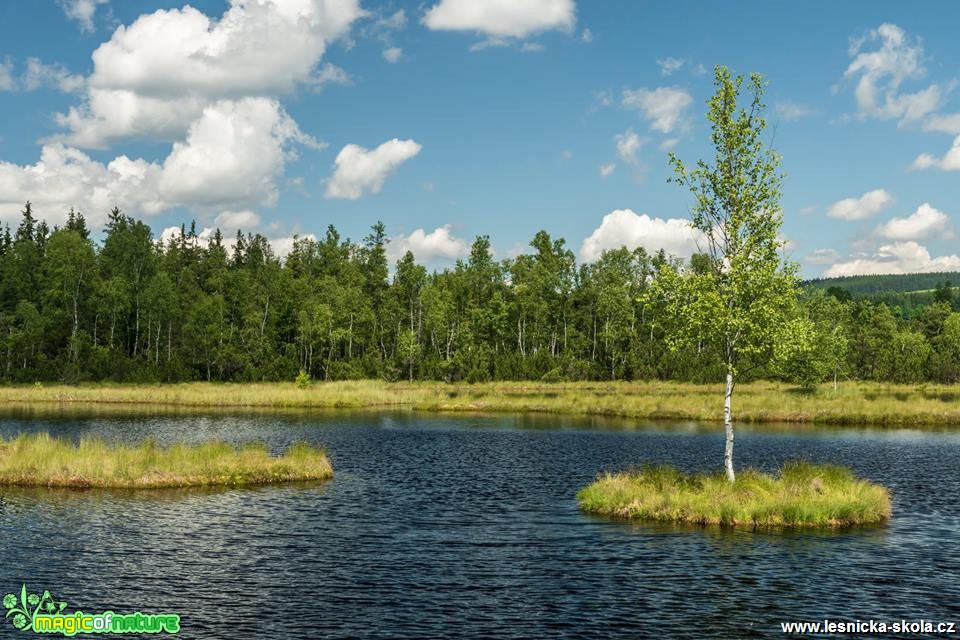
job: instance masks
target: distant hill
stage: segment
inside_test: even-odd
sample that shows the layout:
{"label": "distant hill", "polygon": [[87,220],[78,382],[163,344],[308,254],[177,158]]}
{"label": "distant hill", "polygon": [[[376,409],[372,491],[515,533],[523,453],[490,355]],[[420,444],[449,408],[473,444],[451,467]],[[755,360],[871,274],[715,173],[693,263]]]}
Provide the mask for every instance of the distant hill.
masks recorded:
{"label": "distant hill", "polygon": [[960,286],[960,272],[935,272],[931,273],[900,274],[894,275],[868,275],[815,279],[804,281],[802,286],[823,289],[835,287],[845,290],[856,296],[872,296],[882,293],[902,293],[931,291],[941,284],[948,281],[955,287]]}

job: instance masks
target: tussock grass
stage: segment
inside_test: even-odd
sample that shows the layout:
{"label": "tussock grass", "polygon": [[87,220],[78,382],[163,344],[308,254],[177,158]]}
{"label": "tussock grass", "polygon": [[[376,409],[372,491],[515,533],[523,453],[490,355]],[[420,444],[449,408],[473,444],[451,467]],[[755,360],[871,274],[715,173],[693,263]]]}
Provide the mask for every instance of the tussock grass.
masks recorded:
{"label": "tussock grass", "polygon": [[280,457],[271,457],[265,445],[252,444],[237,448],[224,442],[212,442],[196,445],[178,444],[161,448],[151,441],[135,446],[108,443],[97,439],[82,439],[78,445],[41,433],[37,434],[21,434],[11,439],[0,439],[0,485],[87,488],[158,488],[204,486],[232,486],[326,479],[333,476],[332,466],[322,450],[302,444],[293,445]]}
{"label": "tussock grass", "polygon": [[740,471],[735,483],[728,482],[722,473],[711,475],[686,475],[669,466],[646,466],[642,470],[603,475],[578,493],[577,498],[581,509],[588,512],[628,519],[753,528],[791,528],[836,527],[879,523],[891,517],[890,492],[884,487],[856,478],[849,469],[830,465],[817,465],[805,462],[787,463],[776,477],[753,470]]}
{"label": "tussock grass", "polygon": [[[390,383],[379,381],[348,381],[311,384],[308,388],[297,388],[293,382],[244,384],[194,383],[144,385],[18,386],[0,387],[0,407],[11,404],[61,403],[197,408],[297,408],[408,409],[430,411],[526,412],[650,419],[694,421],[719,421],[722,415],[723,387],[718,384],[700,385],[669,382],[587,382],[565,383],[498,382],[471,385],[434,382]],[[737,422],[856,424],[883,426],[960,426],[960,385],[892,385],[876,383],[846,382],[836,391],[826,384],[809,393],[800,393],[786,384],[760,382],[738,385],[734,400],[734,415]]]}

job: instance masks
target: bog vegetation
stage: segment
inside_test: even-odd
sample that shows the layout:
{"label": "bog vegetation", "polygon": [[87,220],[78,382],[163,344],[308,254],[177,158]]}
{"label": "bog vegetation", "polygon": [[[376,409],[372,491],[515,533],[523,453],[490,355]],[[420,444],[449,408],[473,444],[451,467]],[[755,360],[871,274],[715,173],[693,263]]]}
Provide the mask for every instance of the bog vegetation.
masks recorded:
{"label": "bog vegetation", "polygon": [[112,443],[94,439],[83,439],[77,444],[41,433],[37,434],[21,434],[9,440],[0,439],[0,485],[90,488],[155,488],[205,486],[231,486],[328,479],[333,475],[332,466],[322,450],[302,444],[293,445],[282,455],[273,458],[263,444],[251,444],[238,448],[224,442],[210,442],[194,445],[183,444],[161,447],[150,441],[134,446]]}
{"label": "bog vegetation", "polygon": [[870,482],[858,479],[848,470],[840,467],[794,462],[785,465],[776,477],[749,469],[740,471],[735,483],[728,482],[723,473],[686,475],[669,466],[649,466],[640,470],[602,476],[579,492],[578,501],[584,511],[622,518],[756,528],[803,527],[835,527],[879,523],[891,517],[891,502],[888,490]]}

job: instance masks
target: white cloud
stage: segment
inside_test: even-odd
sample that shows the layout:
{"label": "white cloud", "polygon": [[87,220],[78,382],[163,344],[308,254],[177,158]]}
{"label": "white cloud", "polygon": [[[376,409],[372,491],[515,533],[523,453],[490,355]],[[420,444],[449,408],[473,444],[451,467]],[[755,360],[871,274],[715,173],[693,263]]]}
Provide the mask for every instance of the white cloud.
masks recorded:
{"label": "white cloud", "polygon": [[259,226],[261,219],[258,214],[250,210],[242,210],[236,211],[224,210],[216,218],[215,222],[221,229],[232,230],[243,229],[248,230]]}
{"label": "white cloud", "polygon": [[583,241],[580,251],[581,258],[585,261],[593,261],[599,258],[604,250],[615,249],[625,246],[629,248],[643,247],[649,252],[654,252],[662,248],[669,254],[686,257],[695,252],[701,235],[687,219],[672,219],[652,218],[645,214],[637,214],[629,209],[614,211],[604,216],[600,226],[596,229]]}
{"label": "white cloud", "polygon": [[311,80],[315,90],[319,90],[328,84],[348,85],[352,83],[352,78],[345,70],[338,66],[328,62],[323,64]]}
{"label": "white cloud", "polygon": [[832,204],[827,211],[828,217],[851,221],[865,219],[879,212],[889,205],[893,200],[892,196],[886,191],[882,189],[877,189],[863,194],[858,198],[851,197],[843,199]]}
{"label": "white cloud", "polygon": [[933,115],[926,119],[923,126],[924,131],[940,132],[955,135],[960,135],[960,113],[945,114]]}
{"label": "white cloud", "polygon": [[593,36],[592,31],[588,28],[584,28],[581,33],[580,40],[585,43],[589,43],[593,41]]}
{"label": "white cloud", "polygon": [[89,89],[83,107],[70,107],[66,114],[57,114],[56,121],[60,126],[68,129],[69,133],[50,137],[49,142],[62,142],[80,147],[103,149],[121,138],[146,138],[170,141],[182,139],[193,122],[199,117],[209,102],[200,96],[191,95],[168,99],[142,96],[132,91],[119,90]]}
{"label": "white cloud", "polygon": [[468,255],[470,250],[469,243],[452,235],[450,225],[444,225],[429,233],[420,228],[407,235],[400,235],[393,237],[388,245],[388,252],[391,260],[396,260],[403,256],[408,250],[412,252],[418,261],[429,261],[439,258],[453,260]]}
{"label": "white cloud", "polygon": [[929,154],[920,154],[914,161],[911,168],[920,170],[928,168],[935,167],[945,171],[955,171],[960,170],[960,135],[954,139],[950,150],[949,148],[942,158],[937,158]]}
{"label": "white cloud", "polygon": [[158,169],[157,165],[121,156],[105,165],[92,159],[81,151],[57,144],[43,146],[39,162],[23,166],[0,161],[0,220],[15,222],[25,201],[32,200],[37,216],[53,224],[62,223],[70,206],[84,212],[91,226],[97,226],[105,220],[107,211],[114,206],[144,214],[158,211],[155,194],[150,188],[144,188],[144,183],[152,180]]}
{"label": "white cloud", "polygon": [[815,114],[816,110],[811,106],[786,100],[775,102],[775,111],[784,121],[789,122],[797,120]]}
{"label": "white cloud", "polygon": [[397,47],[389,47],[382,52],[382,55],[385,60],[390,63],[395,63],[399,61],[403,53],[401,48]]}
{"label": "white cloud", "polygon": [[264,98],[249,98],[239,101],[222,101],[207,107],[191,128],[185,140],[174,145],[162,164],[120,155],[104,165],[78,150],[58,143],[44,145],[38,163],[24,166],[0,161],[0,219],[14,222],[24,201],[33,200],[39,216],[53,223],[61,222],[70,206],[82,210],[94,226],[103,221],[108,210],[116,205],[137,215],[152,215],[180,205],[200,209],[226,209],[275,204],[278,195],[276,184],[290,155],[289,146],[293,142],[315,145],[315,141],[304,135],[276,101]]}
{"label": "white cloud", "polygon": [[805,262],[818,265],[831,264],[837,262],[841,256],[836,250],[829,248],[821,248],[813,251],[805,257]]}
{"label": "white cloud", "polygon": [[573,0],[527,0],[520,2],[497,0],[442,0],[426,12],[422,22],[431,30],[449,30],[478,32],[492,38],[523,38],[535,33],[555,29],[571,31],[575,23],[575,5]]}
{"label": "white cloud", "polygon": [[0,64],[0,91],[12,91],[16,89],[16,83],[13,74],[13,61],[7,56]]}
{"label": "white cloud", "polygon": [[82,32],[92,32],[94,29],[93,19],[98,5],[107,4],[110,0],[59,0],[59,3],[68,18],[78,22]]}
{"label": "white cloud", "polygon": [[545,47],[540,43],[524,42],[520,47],[520,52],[541,52],[545,51]]}
{"label": "white cloud", "polygon": [[960,256],[948,255],[932,258],[926,247],[914,241],[908,241],[883,245],[872,255],[862,256],[843,262],[837,262],[824,272],[824,277],[835,277],[856,275],[895,274],[927,272],[952,271],[960,270]]}
{"label": "white cloud", "polygon": [[670,76],[684,66],[686,62],[685,60],[672,57],[661,58],[655,61],[660,68],[662,76]]}
{"label": "white cloud", "polygon": [[83,76],[71,73],[61,65],[57,63],[46,65],[41,60],[32,57],[27,59],[27,66],[21,80],[24,90],[31,91],[45,87],[53,88],[66,93],[77,91],[84,88],[86,82]]}
{"label": "white cloud", "polygon": [[192,125],[185,142],[176,143],[164,163],[158,186],[165,199],[184,205],[221,208],[227,205],[275,204],[278,196],[276,182],[282,174],[288,155],[286,147],[292,141],[316,147],[317,142],[304,135],[276,101],[264,98],[247,98],[237,102],[223,101],[206,108],[200,119]]}
{"label": "white cloud", "polygon": [[912,215],[904,218],[894,218],[881,226],[877,230],[878,234],[891,240],[916,240],[928,237],[931,233],[944,230],[949,220],[948,216],[927,203],[922,203]]}
{"label": "white cloud", "polygon": [[616,165],[613,163],[608,163],[600,165],[599,170],[600,175],[602,178],[606,178],[610,176],[614,171],[616,169]]}
{"label": "white cloud", "polygon": [[664,151],[668,151],[674,148],[679,142],[679,138],[667,138],[662,141],[658,146],[659,150]]}
{"label": "white cloud", "polygon": [[618,156],[625,162],[635,165],[638,161],[636,155],[643,143],[640,137],[634,132],[632,128],[628,128],[625,132],[616,135],[615,140]]}
{"label": "white cloud", "polygon": [[366,193],[379,193],[387,177],[402,163],[417,155],[421,149],[421,145],[412,140],[401,140],[394,138],[371,150],[352,144],[346,144],[336,156],[334,172],[327,184],[326,198],[358,199]]}
{"label": "white cloud", "polygon": [[692,98],[688,92],[682,89],[674,87],[662,87],[652,90],[642,88],[633,90],[625,89],[622,95],[622,105],[627,108],[637,109],[649,122],[652,129],[665,133],[669,133],[677,127],[683,115],[684,110],[691,104]]}
{"label": "white cloud", "polygon": [[[912,41],[902,28],[894,24],[886,23],[870,31],[866,37],[855,40],[848,51],[853,59],[843,75],[848,79],[857,79],[854,91],[860,117],[873,117],[883,119],[899,119],[901,123],[917,120],[936,110],[942,102],[943,93],[939,85],[933,84],[915,93],[901,93],[901,86],[905,80],[922,78],[926,71],[923,65],[923,49],[920,41]],[[864,49],[865,45],[879,43],[879,47],[869,51]]]}
{"label": "white cloud", "polygon": [[330,42],[345,35],[353,21],[364,14],[356,0],[330,2],[323,0],[300,0],[278,3],[268,0],[231,0],[230,6],[218,21],[189,6],[142,15],[130,25],[117,27],[110,40],[100,45],[93,53],[94,70],[88,81],[89,90],[83,104],[59,115],[58,122],[69,130],[61,140],[73,145],[100,148],[121,137],[151,137],[167,140],[179,139],[207,105],[221,99],[233,99],[243,96],[269,96],[287,92],[297,85],[314,83],[314,69]]}

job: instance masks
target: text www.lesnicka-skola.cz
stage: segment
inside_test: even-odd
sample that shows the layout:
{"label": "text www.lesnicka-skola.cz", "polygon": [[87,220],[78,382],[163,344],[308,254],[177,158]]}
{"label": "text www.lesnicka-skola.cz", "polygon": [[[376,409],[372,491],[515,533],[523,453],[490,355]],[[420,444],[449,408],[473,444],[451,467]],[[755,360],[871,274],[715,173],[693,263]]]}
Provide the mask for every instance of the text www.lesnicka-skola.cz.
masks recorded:
{"label": "text www.lesnicka-skola.cz", "polygon": [[956,623],[931,621],[921,619],[913,621],[904,620],[894,621],[865,620],[845,621],[834,621],[826,619],[816,622],[780,622],[782,633],[818,635],[823,634],[853,633],[860,634],[938,634],[949,635],[958,633]]}

